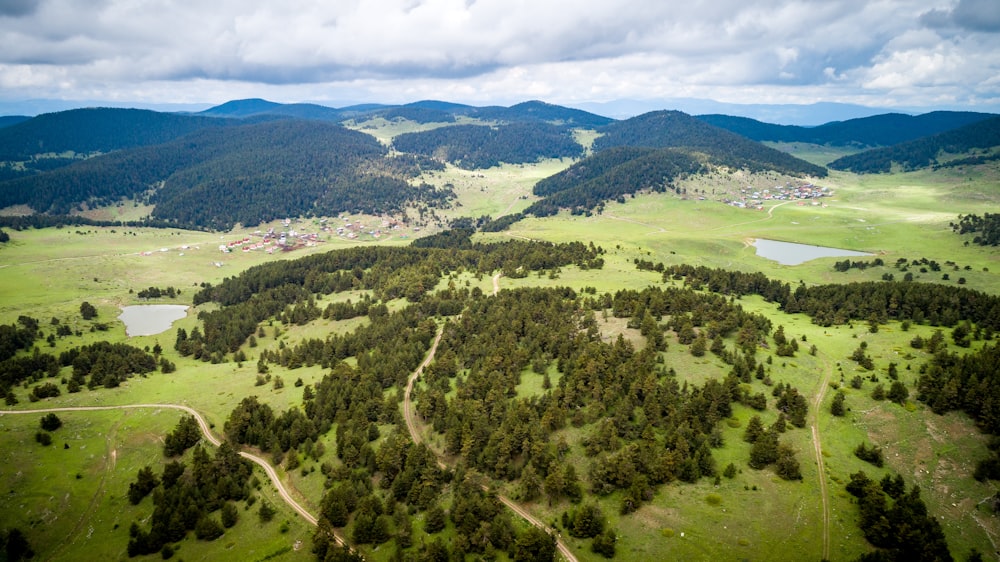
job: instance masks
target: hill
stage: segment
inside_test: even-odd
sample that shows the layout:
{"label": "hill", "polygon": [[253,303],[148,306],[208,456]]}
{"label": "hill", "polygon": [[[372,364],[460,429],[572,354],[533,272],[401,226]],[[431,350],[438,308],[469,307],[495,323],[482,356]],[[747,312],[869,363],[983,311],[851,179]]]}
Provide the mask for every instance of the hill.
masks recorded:
{"label": "hill", "polygon": [[0,129],[0,161],[24,161],[41,154],[72,152],[79,154],[101,153],[136,147],[163,143],[207,127],[216,128],[232,125],[229,121],[207,117],[167,113],[136,109],[90,108],[41,115],[14,125]]}
{"label": "hill", "polygon": [[673,111],[659,111],[645,114],[623,121],[616,122],[601,128],[603,135],[595,140],[593,147],[595,151],[622,146],[661,148],[684,148],[705,153],[717,164],[738,169],[743,168],[752,171],[772,170],[793,175],[810,175],[824,178],[828,172],[824,168],[804,161],[729,131],[709,124],[681,112]]}
{"label": "hill", "polygon": [[15,115],[9,115],[7,116],[0,116],[0,128],[8,127],[31,119],[31,116]]}
{"label": "hill", "polygon": [[471,114],[483,120],[492,120],[506,122],[529,121],[538,121],[574,127],[593,129],[613,123],[613,119],[577,109],[568,108],[539,101],[528,101],[508,107],[489,107],[479,108]]}
{"label": "hill", "polygon": [[316,104],[301,103],[291,104],[282,104],[261,99],[253,98],[254,99],[235,100],[202,111],[197,115],[216,117],[222,117],[243,118],[259,116],[278,116],[339,122],[344,119],[344,115],[340,110]]}
{"label": "hill", "polygon": [[400,135],[393,140],[393,145],[396,150],[437,158],[467,169],[489,168],[502,163],[522,163],[535,162],[544,158],[579,157],[584,150],[573,138],[571,132],[566,128],[540,122],[515,122],[494,127],[483,125],[459,125]]}
{"label": "hill", "polygon": [[938,111],[916,116],[894,113],[827,123],[816,127],[808,127],[770,124],[748,118],[714,114],[697,116],[702,121],[728,130],[757,141],[800,142],[825,145],[874,147],[892,145],[954,129],[993,117],[993,114],[972,112]]}
{"label": "hill", "polygon": [[[1000,115],[975,122],[956,129],[888,147],[870,150],[838,159],[828,164],[832,169],[852,171],[858,173],[882,173],[891,171],[894,166],[906,171],[938,165],[973,164],[996,158],[995,148],[1000,146]],[[956,158],[942,164],[943,155],[963,155],[967,158]],[[985,154],[971,154],[977,150],[983,150]]]}
{"label": "hill", "polygon": [[532,193],[545,198],[529,206],[524,212],[538,216],[553,215],[561,209],[571,209],[574,214],[587,212],[608,200],[624,201],[623,196],[643,190],[664,191],[672,188],[673,180],[684,174],[694,174],[702,170],[703,166],[697,157],[675,149],[665,149],[630,147],[616,147],[602,151],[575,164],[562,172],[537,182]]}
{"label": "hill", "polygon": [[419,169],[414,158],[386,158],[387,150],[370,136],[328,123],[299,120],[279,120],[228,128],[207,128],[170,143],[118,152],[86,160],[49,173],[0,183],[0,207],[25,203],[38,212],[64,214],[85,202],[97,205],[110,203],[124,197],[147,199],[156,206],[152,218],[193,226],[227,229],[236,223],[252,225],[277,217],[362,211],[374,214],[397,211],[414,200],[432,203],[448,196],[428,186],[412,187],[407,182]]}

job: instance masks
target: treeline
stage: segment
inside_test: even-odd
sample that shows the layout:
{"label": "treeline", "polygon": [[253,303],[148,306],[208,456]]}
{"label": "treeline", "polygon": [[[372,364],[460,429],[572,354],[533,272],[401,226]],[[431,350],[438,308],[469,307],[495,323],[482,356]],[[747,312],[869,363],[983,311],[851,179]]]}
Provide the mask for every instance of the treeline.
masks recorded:
{"label": "treeline", "polygon": [[158,299],[164,297],[174,299],[180,294],[180,291],[171,286],[166,287],[167,288],[151,287],[139,291],[135,294],[140,299]]}
{"label": "treeline", "polygon": [[684,280],[685,285],[733,295],[757,294],[769,301],[779,303],[785,312],[794,313],[802,312],[812,317],[813,323],[823,326],[859,321],[882,323],[895,320],[950,327],[966,320],[991,333],[1000,330],[1000,298],[975,290],[930,283],[919,283],[903,281],[869,282],[812,286],[799,285],[793,290],[790,285],[769,279],[761,273],[749,273],[708,268],[703,266],[676,265],[664,268],[664,280]]}
{"label": "treeline", "polygon": [[[4,395],[9,406],[17,402],[11,388],[26,381],[38,382],[44,378],[57,376],[62,367],[72,366],[72,375],[65,383],[67,393],[79,392],[83,386],[93,389],[101,386],[109,388],[117,387],[132,375],[150,373],[158,367],[165,373],[173,371],[175,366],[165,358],[152,355],[143,350],[126,344],[102,341],[61,352],[58,358],[53,355],[39,352],[36,347],[35,353],[17,355],[0,362],[0,394]],[[56,383],[47,382],[34,387],[28,397],[33,401],[48,397],[59,396],[62,392]]]}
{"label": "treeline", "polygon": [[956,129],[888,147],[870,150],[842,157],[830,163],[830,168],[861,173],[889,173],[895,166],[905,171],[928,167],[937,163],[941,154],[962,154],[977,149],[988,149],[1000,145],[1000,117],[993,117],[969,124]]}
{"label": "treeline", "polygon": [[[466,250],[454,251],[436,248],[360,247],[310,256],[297,260],[252,267],[236,278],[228,278],[218,286],[206,286],[193,297],[195,305],[214,300],[223,306],[220,310],[198,313],[204,324],[201,346],[180,351],[185,354],[196,354],[200,358],[221,360],[221,355],[236,351],[257,328],[260,322],[285,311],[294,318],[298,313],[306,322],[310,318],[307,309],[314,308],[313,319],[321,313],[312,298],[312,294],[325,294],[354,289],[373,290],[376,297],[384,301],[401,298],[417,303],[435,286],[442,275],[462,269],[485,274],[499,270],[509,277],[523,277],[529,273],[575,263],[581,267],[598,268],[603,267],[602,250],[581,243],[555,244],[520,241],[509,241],[496,244],[474,244]],[[192,340],[193,334],[184,338]]]}
{"label": "treeline", "polygon": [[[170,558],[175,550],[169,544],[181,542],[191,530],[199,540],[214,540],[223,535],[226,529],[234,526],[239,518],[239,511],[233,502],[247,500],[250,496],[250,481],[252,474],[252,464],[239,456],[238,452],[225,441],[212,458],[201,446],[194,449],[190,466],[180,461],[173,461],[165,465],[161,474],[157,477],[148,466],[140,470],[136,481],[130,484],[129,497],[131,503],[139,504],[146,495],[152,494],[153,511],[149,519],[149,527],[147,531],[134,522],[130,528],[127,552],[130,557],[160,552],[164,559]],[[216,519],[215,512],[220,512],[221,519]]]}
{"label": "treeline", "polygon": [[687,175],[696,174],[704,168],[697,158],[678,150],[622,147],[605,150],[574,164],[570,168],[540,181],[533,187],[533,194],[546,197],[526,208],[525,213],[540,216],[553,215],[561,209],[569,209],[576,213],[586,212],[599,207],[609,200],[624,202],[624,196],[647,190],[662,192],[673,188],[673,182]]}
{"label": "treeline", "polygon": [[1000,213],[987,213],[981,216],[975,214],[963,215],[959,215],[957,223],[951,223],[952,231],[960,235],[969,234],[974,234],[972,241],[975,244],[983,246],[997,246],[1000,242]]}
{"label": "treeline", "polygon": [[542,122],[514,122],[495,126],[479,125],[458,125],[399,135],[392,140],[395,150],[438,158],[468,170],[489,168],[504,163],[518,164],[536,162],[545,158],[579,157],[584,148],[575,141],[569,129]]}
{"label": "treeline", "polygon": [[178,223],[148,218],[134,221],[108,221],[96,220],[74,215],[52,215],[34,214],[22,216],[0,216],[0,225],[17,231],[25,230],[29,228],[39,229],[46,228],[62,228],[68,226],[124,227],[173,228],[179,228],[191,230],[204,230],[196,225]]}

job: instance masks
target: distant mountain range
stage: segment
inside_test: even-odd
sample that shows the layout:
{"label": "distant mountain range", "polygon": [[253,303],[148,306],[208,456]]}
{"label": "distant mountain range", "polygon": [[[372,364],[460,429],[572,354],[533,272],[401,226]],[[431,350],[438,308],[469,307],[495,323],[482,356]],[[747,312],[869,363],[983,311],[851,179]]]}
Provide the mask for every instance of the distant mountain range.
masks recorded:
{"label": "distant mountain range", "polygon": [[[422,170],[440,169],[446,161],[472,170],[504,163],[530,163],[545,158],[579,158],[578,162],[562,173],[537,184],[535,193],[543,198],[528,211],[543,216],[565,208],[586,213],[603,202],[642,190],[669,191],[677,178],[718,167],[816,177],[824,177],[828,170],[767,146],[761,140],[861,147],[892,145],[840,159],[830,167],[863,173],[934,166],[980,163],[998,158],[1000,117],[982,113],[938,112],[917,116],[888,114],[831,123],[812,128],[771,124],[745,118],[722,115],[693,116],[677,111],[654,111],[619,121],[581,110],[534,101],[503,107],[480,107],[430,100],[397,106],[369,104],[332,108],[314,104],[282,104],[259,99],[233,101],[195,113],[166,113],[135,109],[80,109],[0,121],[0,208],[24,204],[41,213],[63,214],[83,206],[109,205],[125,197],[155,204],[154,220],[225,230],[237,222],[250,225],[281,216],[356,212],[393,212],[413,203],[436,205],[451,197],[448,192],[409,184]],[[370,135],[346,128],[379,119],[434,125],[428,130],[397,135],[390,151]],[[587,158],[572,131],[591,129],[597,136]]]}
{"label": "distant mountain range", "polygon": [[988,113],[938,111],[917,116],[894,113],[827,123],[816,127],[806,127],[766,123],[748,118],[714,114],[697,116],[701,120],[757,141],[800,142],[825,145],[871,147],[892,145],[943,132],[996,116]]}

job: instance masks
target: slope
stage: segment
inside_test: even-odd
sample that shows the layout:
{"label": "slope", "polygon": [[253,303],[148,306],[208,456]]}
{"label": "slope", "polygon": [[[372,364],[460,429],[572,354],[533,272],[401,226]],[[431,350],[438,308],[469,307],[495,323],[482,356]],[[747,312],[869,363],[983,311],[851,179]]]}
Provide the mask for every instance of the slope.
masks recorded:
{"label": "slope", "polygon": [[596,139],[593,147],[595,151],[621,146],[664,148],[686,148],[707,154],[717,164],[738,169],[742,168],[752,171],[773,170],[794,175],[826,176],[827,170],[731,132],[709,124],[678,111],[659,111],[645,114],[623,121],[616,122],[599,129],[604,135]]}
{"label": "slope", "polygon": [[[857,173],[883,173],[891,171],[894,165],[906,171],[938,165],[974,164],[997,158],[995,150],[1000,144],[1000,116],[994,116],[956,129],[888,147],[875,149],[837,159],[829,164],[832,169],[853,171]],[[966,155],[966,157],[943,162],[945,155]],[[977,150],[985,154],[969,154]]]}
{"label": "slope", "polygon": [[725,115],[703,115],[696,117],[705,122],[758,141],[795,142],[840,146],[888,146],[943,132],[994,117],[991,113],[937,111],[916,116],[894,113],[827,123],[817,127],[806,127],[770,124],[748,118]]}
{"label": "slope", "polygon": [[413,158],[386,158],[386,150],[371,136],[319,121],[279,120],[228,128],[206,129],[166,144],[121,151],[87,160],[46,174],[0,183],[0,207],[25,203],[38,212],[65,214],[82,203],[107,204],[124,197],[147,198],[156,205],[152,217],[185,225],[225,229],[238,222],[249,226],[276,217],[347,211],[392,212],[412,201],[434,202],[448,196],[427,186],[411,187],[406,180],[418,172]]}
{"label": "slope", "polygon": [[117,150],[163,143],[207,127],[216,128],[232,125],[231,121],[212,118],[135,109],[99,108],[87,108],[40,115],[29,120],[0,129],[0,161],[13,161],[28,160],[39,154],[72,152],[80,154],[101,153]]}

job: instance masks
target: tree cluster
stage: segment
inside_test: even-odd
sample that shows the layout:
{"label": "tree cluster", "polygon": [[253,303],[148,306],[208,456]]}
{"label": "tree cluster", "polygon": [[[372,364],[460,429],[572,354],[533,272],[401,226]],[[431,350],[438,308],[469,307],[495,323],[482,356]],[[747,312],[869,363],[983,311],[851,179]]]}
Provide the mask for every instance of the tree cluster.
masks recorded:
{"label": "tree cluster", "polygon": [[[212,458],[201,446],[194,449],[190,465],[177,461],[169,462],[158,477],[149,466],[139,470],[136,481],[130,484],[128,496],[132,503],[138,504],[152,492],[153,506],[149,530],[144,530],[136,523],[132,523],[127,550],[130,557],[158,552],[169,544],[179,542],[192,530],[199,539],[213,540],[223,534],[224,528],[236,523],[235,507],[230,502],[246,500],[250,493],[248,482],[252,474],[252,464],[238,455],[237,451],[227,443],[223,443]],[[222,524],[212,514],[222,509]]]}

